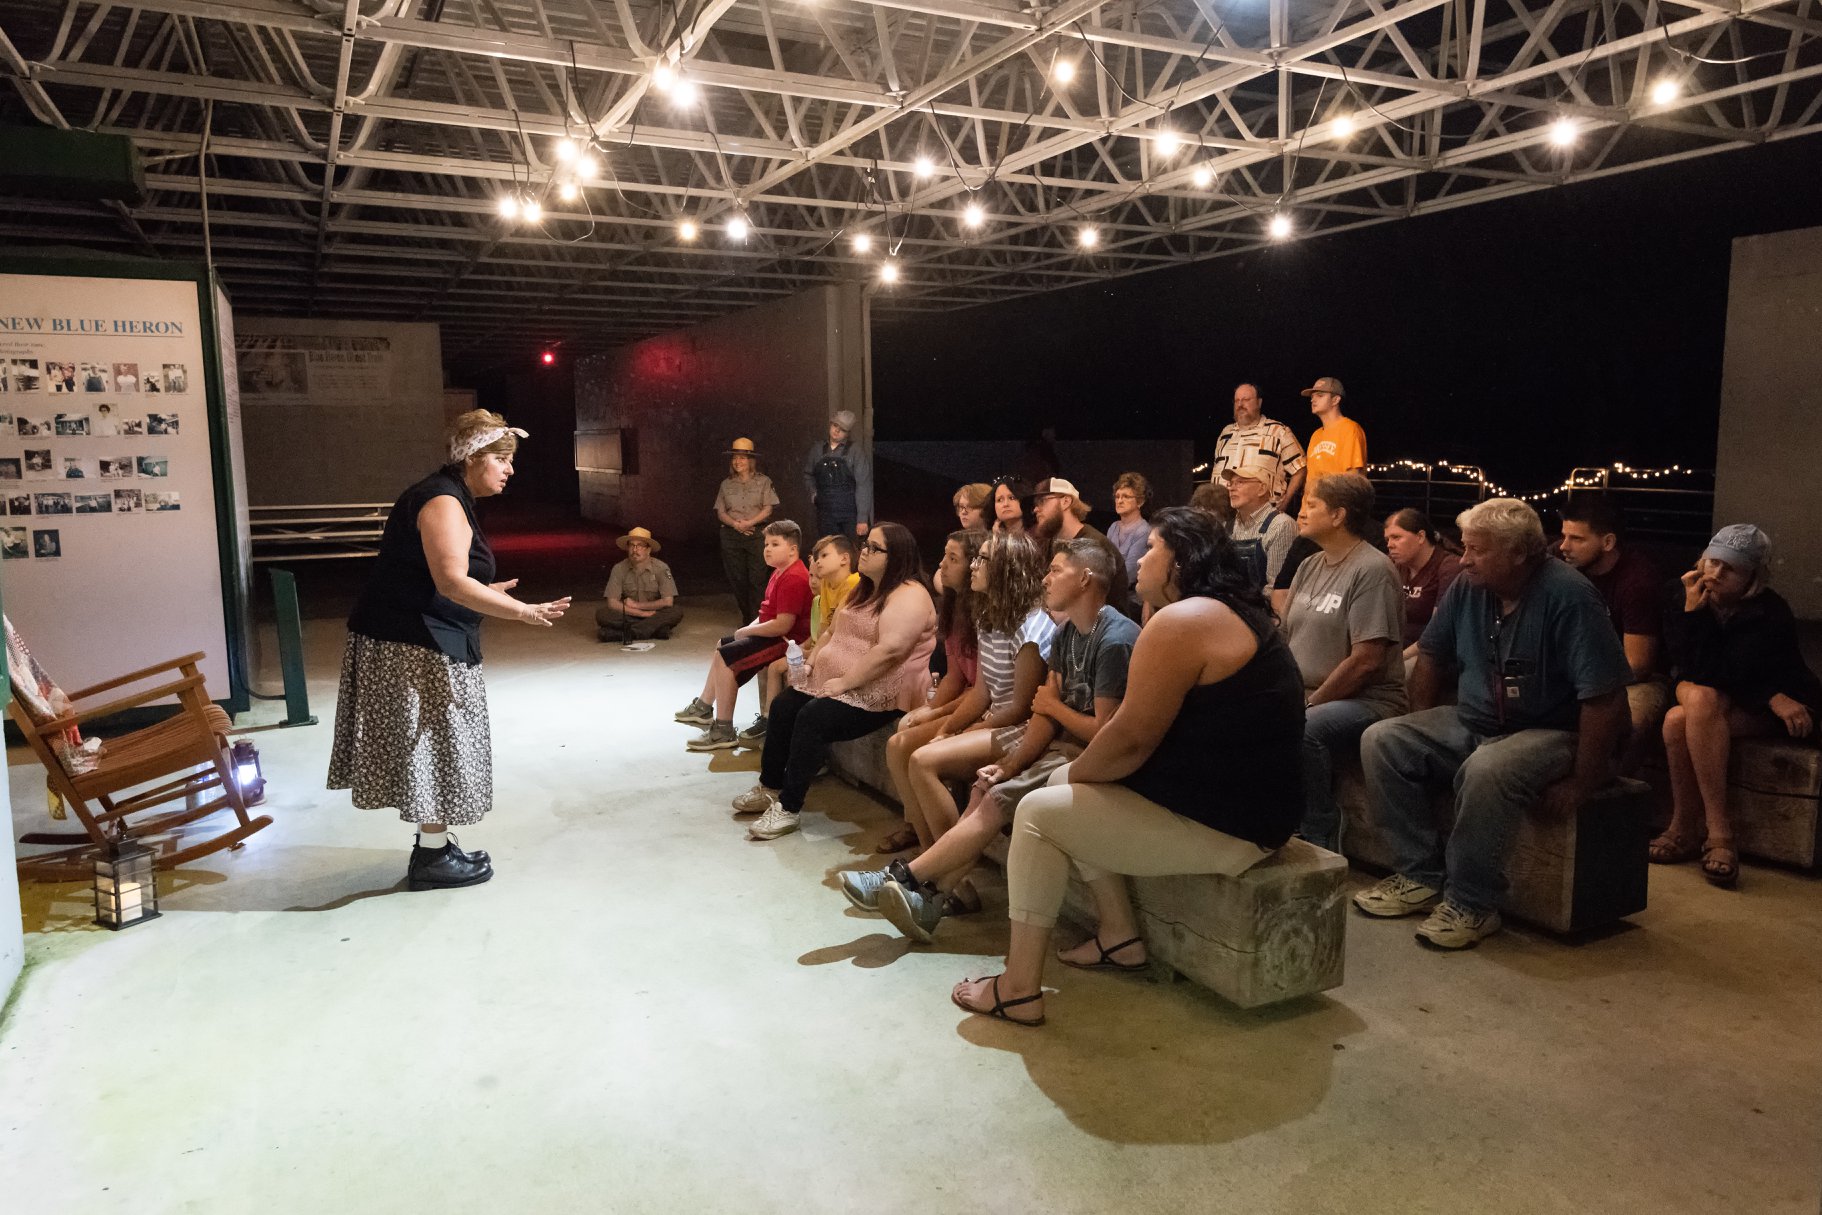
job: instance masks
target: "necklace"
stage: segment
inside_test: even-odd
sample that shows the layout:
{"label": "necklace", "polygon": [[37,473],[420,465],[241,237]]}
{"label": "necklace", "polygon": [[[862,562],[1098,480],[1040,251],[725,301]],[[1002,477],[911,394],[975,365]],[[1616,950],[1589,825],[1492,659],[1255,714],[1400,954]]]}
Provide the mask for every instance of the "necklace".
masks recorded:
{"label": "necklace", "polygon": [[1098,617],[1086,633],[1076,629],[1069,645],[1069,664],[1072,671],[1079,674],[1083,672],[1094,635],[1100,628],[1102,623]]}

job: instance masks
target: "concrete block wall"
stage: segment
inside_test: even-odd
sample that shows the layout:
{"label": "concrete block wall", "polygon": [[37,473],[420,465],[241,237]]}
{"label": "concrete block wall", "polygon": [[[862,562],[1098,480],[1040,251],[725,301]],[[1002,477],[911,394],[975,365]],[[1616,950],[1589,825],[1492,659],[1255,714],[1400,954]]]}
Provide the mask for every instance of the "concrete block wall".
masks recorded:
{"label": "concrete block wall", "polygon": [[1749,521],[1763,527],[1773,540],[1773,584],[1801,619],[1822,620],[1822,532],[1815,528],[1817,469],[1822,467],[1822,431],[1815,425],[1822,405],[1822,312],[1822,227],[1739,238],[1733,244],[1716,463],[1715,525]]}
{"label": "concrete block wall", "polygon": [[858,283],[823,287],[577,362],[575,376],[577,430],[631,429],[636,435],[638,470],[635,474],[578,472],[583,516],[619,527],[647,526],[664,542],[714,543],[717,526],[712,503],[729,464],[723,453],[736,436],[751,437],[761,450],[761,469],[774,480],[781,498],[780,514],[811,528],[814,519],[800,473],[808,448],[825,435],[829,414],[846,407],[858,415],[861,442],[872,442],[866,299]]}

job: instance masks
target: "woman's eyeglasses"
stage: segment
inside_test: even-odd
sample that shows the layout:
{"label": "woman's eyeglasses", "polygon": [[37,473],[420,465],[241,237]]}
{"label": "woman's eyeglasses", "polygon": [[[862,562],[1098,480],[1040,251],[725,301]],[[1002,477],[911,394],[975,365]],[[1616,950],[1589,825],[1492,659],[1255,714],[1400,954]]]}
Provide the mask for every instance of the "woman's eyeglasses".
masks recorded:
{"label": "woman's eyeglasses", "polygon": [[889,550],[885,547],[870,542],[862,545],[863,551],[881,555],[887,555]]}

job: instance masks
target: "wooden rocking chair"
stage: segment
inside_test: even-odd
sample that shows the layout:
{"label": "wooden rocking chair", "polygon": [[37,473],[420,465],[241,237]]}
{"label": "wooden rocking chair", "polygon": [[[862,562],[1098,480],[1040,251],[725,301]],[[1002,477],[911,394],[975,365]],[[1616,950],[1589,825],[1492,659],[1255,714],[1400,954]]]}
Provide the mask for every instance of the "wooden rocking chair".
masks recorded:
{"label": "wooden rocking chair", "polygon": [[[96,856],[120,835],[129,834],[157,852],[156,868],[168,869],[240,843],[272,822],[270,816],[250,817],[234,775],[226,736],[232,725],[226,713],[208,701],[197,664],[205,655],[196,652],[67,694],[68,710],[44,712],[44,701],[22,687],[33,672],[16,669],[9,713],[47,772],[50,785],[84,827],[82,832],[25,834],[21,844],[76,846],[19,858],[17,866],[20,878],[45,881],[90,880]],[[92,766],[74,761],[65,743],[81,723],[175,696],[181,711],[162,722],[107,741]],[[178,840],[155,838],[226,808],[231,808],[237,821],[230,829],[183,848]],[[179,676],[150,688],[83,709],[81,701],[175,671]],[[147,810],[219,789],[219,793],[196,805],[157,815],[144,815]]]}

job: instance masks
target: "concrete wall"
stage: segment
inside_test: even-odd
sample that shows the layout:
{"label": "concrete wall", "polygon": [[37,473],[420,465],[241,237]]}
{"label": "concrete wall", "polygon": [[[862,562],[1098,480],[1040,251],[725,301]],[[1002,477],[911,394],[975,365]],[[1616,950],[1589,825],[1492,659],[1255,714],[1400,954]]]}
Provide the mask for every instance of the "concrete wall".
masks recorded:
{"label": "concrete wall", "polygon": [[1733,243],[1716,467],[1715,523],[1755,522],[1773,538],[1774,585],[1802,619],[1822,619],[1822,531],[1815,527],[1818,469],[1822,469],[1822,430],[1816,426],[1822,406],[1822,242],[1822,227],[1740,238]]}
{"label": "concrete wall", "polygon": [[248,317],[235,319],[249,499],[253,505],[321,504],[393,501],[402,490],[435,468],[444,457],[445,409],[439,328],[433,324]]}
{"label": "concrete wall", "polygon": [[711,505],[729,463],[722,453],[736,436],[752,437],[761,452],[761,467],[775,482],[781,498],[780,514],[811,528],[814,519],[800,473],[809,446],[826,435],[827,418],[837,409],[852,409],[860,420],[858,441],[872,442],[867,301],[858,283],[818,288],[747,311],[578,361],[575,376],[577,430],[630,429],[636,432],[637,474],[578,472],[583,515],[620,527],[647,526],[663,541],[712,542],[718,525]]}

